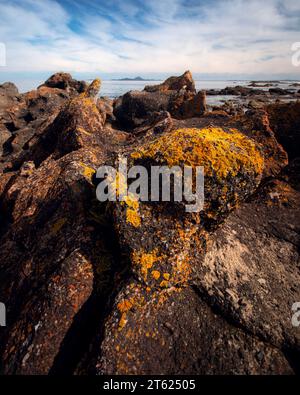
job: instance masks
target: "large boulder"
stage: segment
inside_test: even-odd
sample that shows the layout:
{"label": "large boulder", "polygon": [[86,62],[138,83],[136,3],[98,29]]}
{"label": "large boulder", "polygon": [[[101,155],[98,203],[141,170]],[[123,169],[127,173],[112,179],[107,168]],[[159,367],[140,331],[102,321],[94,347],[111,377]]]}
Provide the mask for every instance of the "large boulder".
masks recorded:
{"label": "large boulder", "polygon": [[[112,291],[115,258],[109,245],[113,233],[104,209],[96,200],[93,176],[100,164],[105,164],[109,161],[107,145],[117,144],[103,129],[103,119],[95,103],[101,81],[95,80],[84,93],[70,101],[46,129],[32,143],[26,154],[33,160],[25,161],[26,155],[22,157],[17,170],[4,173],[0,179],[0,211],[1,215],[0,240],[1,251],[0,298],[6,305],[8,326],[0,332],[1,352],[1,372],[5,374],[27,374],[72,373],[88,347],[90,339],[97,331],[99,322],[103,317],[109,295]],[[77,344],[78,336],[86,338]]]}
{"label": "large boulder", "polygon": [[[102,354],[97,365],[97,373],[102,374],[190,374],[215,375],[252,374],[294,374],[282,352],[243,331],[214,312],[192,288],[175,288],[150,297],[146,294],[144,298],[139,300],[139,294],[132,291],[139,288],[131,285],[119,295],[116,310],[120,312],[126,312],[126,324],[121,330],[117,317],[110,317],[106,327],[107,332],[102,345]],[[113,332],[113,337],[107,334]]]}
{"label": "large boulder", "polygon": [[266,110],[270,121],[270,125],[274,132],[278,140],[284,148],[288,153],[290,158],[292,159],[300,156],[300,101],[294,103],[278,104],[269,105]]}
{"label": "large boulder", "polygon": [[85,81],[80,81],[73,79],[71,75],[68,73],[60,72],[53,75],[46,80],[42,86],[44,86],[52,88],[56,88],[69,91],[75,91],[78,93],[83,93],[87,87],[87,85]]}
{"label": "large boulder", "polygon": [[233,213],[229,217],[224,226],[217,231],[210,240],[207,253],[194,267],[197,279],[195,283],[199,292],[204,295],[209,304],[214,307],[238,326],[283,350],[295,370],[299,373],[300,339],[299,328],[293,326],[292,321],[293,312],[292,308],[293,304],[300,301],[299,245],[300,241],[300,193],[288,181],[288,176],[293,177],[297,174],[299,188],[299,162],[298,167],[293,169],[294,175],[287,168],[279,179],[270,181],[262,187],[256,197],[245,203]]}
{"label": "large boulder", "polygon": [[114,107],[114,114],[121,125],[129,129],[141,126],[153,112],[168,111],[174,118],[183,119],[202,116],[206,110],[206,97],[205,92],[200,92],[196,93],[194,82],[190,72],[186,72],[182,77],[172,77],[160,85],[145,87],[144,91],[132,91],[127,93],[116,101]]}
{"label": "large boulder", "polygon": [[190,71],[186,71],[184,74],[178,77],[170,77],[162,83],[158,85],[153,85],[145,86],[144,90],[148,92],[160,92],[175,91],[179,91],[182,89],[188,91],[192,93],[196,93],[195,84],[192,75]]}

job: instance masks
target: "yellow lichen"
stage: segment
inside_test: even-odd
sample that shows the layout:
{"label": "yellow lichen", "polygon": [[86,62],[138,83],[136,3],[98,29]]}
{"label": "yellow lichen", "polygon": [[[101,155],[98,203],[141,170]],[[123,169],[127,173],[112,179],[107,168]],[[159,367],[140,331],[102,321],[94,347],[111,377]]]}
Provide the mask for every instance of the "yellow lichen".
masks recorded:
{"label": "yellow lichen", "polygon": [[159,279],[161,274],[160,273],[159,271],[155,270],[154,269],[151,273],[153,278],[156,280],[158,280]]}
{"label": "yellow lichen", "polygon": [[215,175],[219,179],[223,179],[230,175],[235,176],[240,172],[254,173],[256,175],[262,174],[264,162],[262,157],[254,142],[235,129],[231,129],[227,132],[220,128],[209,127],[205,129],[193,129],[195,128],[180,129],[167,133],[160,137],[155,141],[130,154],[133,159],[148,158],[169,166],[184,165],[194,167],[199,166],[203,166],[205,171],[205,175]]}
{"label": "yellow lichen", "polygon": [[92,179],[93,174],[96,172],[94,169],[88,166],[81,162],[80,161],[80,165],[83,169],[83,173],[84,177],[88,178],[87,179],[91,181]]}
{"label": "yellow lichen", "polygon": [[148,274],[148,270],[152,268],[154,264],[155,263],[161,260],[161,257],[157,254],[157,250],[155,250],[150,253],[146,253],[142,250],[141,250],[137,252],[133,252],[132,257],[132,261],[134,266],[135,264],[139,269],[145,281],[147,278]]}
{"label": "yellow lichen", "polygon": [[140,226],[141,224],[141,219],[137,211],[133,209],[129,208],[127,208],[126,213],[126,221],[136,228]]}

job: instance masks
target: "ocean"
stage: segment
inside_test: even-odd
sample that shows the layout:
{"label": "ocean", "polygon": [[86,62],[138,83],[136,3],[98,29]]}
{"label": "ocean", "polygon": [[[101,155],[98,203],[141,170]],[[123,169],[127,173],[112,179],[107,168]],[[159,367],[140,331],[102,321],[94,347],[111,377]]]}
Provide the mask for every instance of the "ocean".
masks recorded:
{"label": "ocean", "polygon": [[[163,82],[162,80],[152,81],[131,81],[109,80],[102,80],[102,84],[100,94],[100,96],[106,96],[110,98],[115,98],[120,96],[131,90],[143,90],[146,85],[154,85]],[[196,90],[222,89],[229,86],[247,86],[251,82],[248,80],[195,80]],[[17,86],[20,92],[24,92],[35,89],[44,81],[35,79],[26,78],[24,79],[18,79],[17,81],[13,81]],[[228,100],[235,98],[235,96],[221,96],[207,96],[207,105],[218,105]],[[290,88],[293,83],[299,81],[282,81],[279,83],[274,81],[274,87]],[[263,89],[270,89],[269,88],[260,88]],[[5,82],[0,80],[0,83]],[[86,81],[90,82],[91,80]]]}

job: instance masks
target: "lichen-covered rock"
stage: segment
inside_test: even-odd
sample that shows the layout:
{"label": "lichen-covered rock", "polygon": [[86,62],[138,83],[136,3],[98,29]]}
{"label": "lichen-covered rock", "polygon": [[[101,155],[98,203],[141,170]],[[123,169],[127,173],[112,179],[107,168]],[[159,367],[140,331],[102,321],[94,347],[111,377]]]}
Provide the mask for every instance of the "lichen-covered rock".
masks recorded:
{"label": "lichen-covered rock", "polygon": [[[289,121],[281,111],[254,109],[245,113],[233,109],[206,111],[204,92],[195,93],[191,75],[187,73],[179,78],[171,78],[152,92],[132,92],[115,101],[114,116],[110,102],[98,98],[101,80],[96,80],[88,87],[81,87],[66,75],[55,75],[35,91],[20,95],[11,87],[6,87],[13,97],[0,112],[0,129],[3,154],[0,159],[0,263],[0,300],[7,306],[7,328],[0,328],[0,371],[6,374],[101,374],[106,373],[147,374],[287,374],[299,372],[299,332],[291,324],[291,304],[299,300],[299,159],[295,158],[288,166],[287,154],[277,140],[286,133],[297,141],[297,104],[293,105]],[[116,165],[123,155],[128,159],[128,165],[156,165],[205,167],[205,202],[199,211],[186,212],[187,201],[142,201],[131,193],[121,202],[100,203],[96,198],[96,171],[99,165]],[[125,185],[120,172],[115,184],[118,196]],[[291,146],[280,140],[291,156]],[[127,132],[117,127],[127,127]]]}
{"label": "lichen-covered rock", "polygon": [[299,366],[300,334],[299,329],[292,325],[292,305],[300,299],[299,253],[300,233],[300,199],[299,190],[295,189],[285,181],[279,179],[268,182],[259,192],[256,198],[243,205],[230,215],[224,226],[215,233],[209,243],[207,253],[194,268],[198,273],[196,283],[202,295],[206,295],[207,301],[241,327],[285,351],[296,371],[299,372]]}
{"label": "lichen-covered rock", "polygon": [[152,294],[140,301],[132,291],[132,300],[128,296],[128,292],[120,294],[117,309],[122,312],[127,312],[124,327],[120,327],[115,316],[111,317],[106,327],[107,333],[102,344],[102,355],[97,364],[97,372],[103,374],[206,374],[294,374],[282,352],[262,342],[229,323],[210,309],[191,288],[174,288],[160,293]]}

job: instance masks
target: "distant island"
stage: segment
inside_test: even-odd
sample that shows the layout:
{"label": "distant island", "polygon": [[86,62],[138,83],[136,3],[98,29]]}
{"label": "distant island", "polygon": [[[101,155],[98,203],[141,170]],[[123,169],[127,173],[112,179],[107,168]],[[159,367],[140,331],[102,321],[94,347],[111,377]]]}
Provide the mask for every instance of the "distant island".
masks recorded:
{"label": "distant island", "polygon": [[138,77],[130,78],[126,77],[128,78],[114,79],[111,80],[113,81],[156,81],[152,79],[145,79],[139,76]]}

